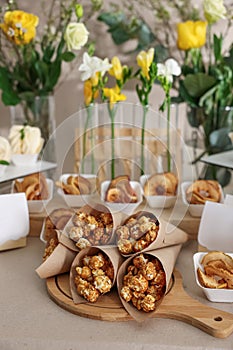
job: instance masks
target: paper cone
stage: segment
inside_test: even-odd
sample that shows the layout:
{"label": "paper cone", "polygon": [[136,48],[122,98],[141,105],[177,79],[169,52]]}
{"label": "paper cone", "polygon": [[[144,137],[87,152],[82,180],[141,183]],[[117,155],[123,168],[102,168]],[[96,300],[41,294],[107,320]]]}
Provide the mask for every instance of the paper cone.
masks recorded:
{"label": "paper cone", "polygon": [[122,263],[123,259],[120,255],[117,248],[113,246],[102,246],[100,247],[89,247],[82,250],[78,253],[73,261],[70,271],[70,288],[73,300],[75,304],[86,303],[88,303],[88,301],[78,294],[74,280],[76,275],[77,275],[76,271],[76,267],[78,266],[82,266],[81,259],[86,255],[95,255],[100,252],[102,252],[106,254],[110,260],[113,266],[114,272],[114,276],[112,286],[112,288],[115,283],[119,267]]}
{"label": "paper cone", "polygon": [[141,322],[145,321],[149,317],[153,316],[163,299],[168,289],[174,267],[179,253],[182,245],[174,245],[169,247],[148,251],[143,254],[149,255],[158,259],[161,263],[166,276],[166,291],[162,297],[157,304],[155,311],[150,312],[140,311],[136,309],[131,302],[127,302],[121,297],[120,292],[123,285],[123,277],[126,275],[128,266],[131,264],[134,257],[140,255],[142,252],[138,253],[124,261],[124,263],[120,266],[117,277],[117,286],[119,297],[124,307],[127,311],[136,321]]}
{"label": "paper cone", "polygon": [[[175,226],[161,219],[158,220],[156,216],[153,213],[145,211],[140,211],[131,216],[124,220],[123,225],[130,219],[128,218],[134,217],[143,216],[141,215],[149,216],[154,220],[159,222],[159,231],[158,231],[156,239],[152,242],[145,248],[140,251],[141,252],[151,251],[152,250],[161,248],[178,244],[185,243],[188,239],[188,235],[183,231],[179,229]],[[119,251],[120,254],[126,258],[131,256],[135,254],[135,252],[133,252],[129,254],[124,254]]]}
{"label": "paper cone", "polygon": [[[80,212],[85,214],[92,215],[97,218],[101,213],[110,213],[112,217],[113,221],[113,227],[111,235],[109,237],[108,241],[103,245],[108,244],[112,244],[114,241],[114,232],[116,227],[121,223],[122,219],[122,214],[120,213],[112,213],[110,209],[102,204],[94,203],[90,206],[90,204],[84,206],[77,210],[76,213],[80,213]],[[65,227],[63,231],[63,234],[69,238],[69,231],[74,225],[73,221],[74,215],[69,221]],[[98,246],[102,245],[98,242]]]}
{"label": "paper cone", "polygon": [[50,277],[70,271],[70,268],[73,261],[77,253],[69,249],[59,242],[58,244],[50,256],[36,269],[36,273],[38,274],[40,278],[46,278]]}

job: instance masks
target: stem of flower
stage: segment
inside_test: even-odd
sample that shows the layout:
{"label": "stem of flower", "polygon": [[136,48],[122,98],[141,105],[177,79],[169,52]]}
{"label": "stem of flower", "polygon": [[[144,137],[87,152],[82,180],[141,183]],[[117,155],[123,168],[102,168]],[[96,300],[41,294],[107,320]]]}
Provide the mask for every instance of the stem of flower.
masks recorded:
{"label": "stem of flower", "polygon": [[168,94],[167,99],[167,171],[170,172],[171,170],[171,163],[170,146],[170,105],[171,99],[170,101],[170,97]]}
{"label": "stem of flower", "polygon": [[108,105],[108,109],[111,121],[111,179],[114,179],[115,177],[115,127],[114,123],[116,111],[116,107],[115,105],[112,109],[109,103]]}
{"label": "stem of flower", "polygon": [[142,122],[141,137],[141,175],[144,175],[145,159],[144,155],[145,137],[145,131],[146,117],[148,109],[148,105],[143,105],[143,118]]}
{"label": "stem of flower", "polygon": [[[85,164],[84,160],[86,153],[87,147],[86,149],[87,139],[87,130],[91,120],[92,114],[92,105],[90,105],[86,107],[87,115],[86,121],[85,122],[83,138],[82,157],[82,161],[81,172],[84,173]],[[94,173],[94,162],[93,145],[94,147],[93,140],[93,131],[91,128],[91,173]]]}

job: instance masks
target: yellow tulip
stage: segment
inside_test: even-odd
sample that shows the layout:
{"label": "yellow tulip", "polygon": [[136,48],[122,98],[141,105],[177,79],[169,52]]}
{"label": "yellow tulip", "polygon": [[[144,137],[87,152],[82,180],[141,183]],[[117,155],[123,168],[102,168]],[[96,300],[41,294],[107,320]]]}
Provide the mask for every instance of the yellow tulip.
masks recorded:
{"label": "yellow tulip", "polygon": [[13,41],[15,44],[19,45],[24,44],[28,44],[32,40],[33,40],[36,35],[36,28],[39,22],[39,18],[32,14],[18,10],[13,11],[7,11],[4,16],[4,23],[0,24],[0,26],[5,34],[9,40]]}
{"label": "yellow tulip", "polygon": [[109,74],[113,76],[118,80],[122,80],[122,78],[123,68],[119,59],[116,55],[115,57],[113,57],[111,61],[112,67],[109,71]]}
{"label": "yellow tulip", "polygon": [[142,73],[149,81],[150,77],[149,74],[149,70],[154,58],[154,50],[155,49],[151,48],[147,51],[149,52],[143,51],[141,51],[137,56],[137,63],[140,68],[141,66],[142,71]]}
{"label": "yellow tulip", "polygon": [[104,96],[108,98],[110,103],[110,108],[112,109],[115,102],[122,101],[126,100],[126,96],[123,94],[121,92],[120,88],[117,86],[113,87],[115,88],[103,88],[103,90]]}
{"label": "yellow tulip", "polygon": [[179,49],[184,50],[188,50],[194,48],[198,48],[202,47],[205,43],[206,42],[206,38],[207,22],[205,21],[185,21],[187,22],[178,23],[177,28],[178,34],[178,38],[177,45]]}

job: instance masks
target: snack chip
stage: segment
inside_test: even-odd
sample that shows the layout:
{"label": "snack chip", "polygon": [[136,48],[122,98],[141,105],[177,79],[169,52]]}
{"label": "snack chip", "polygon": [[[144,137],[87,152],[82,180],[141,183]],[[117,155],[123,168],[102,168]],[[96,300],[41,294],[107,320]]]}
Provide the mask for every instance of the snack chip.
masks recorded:
{"label": "snack chip", "polygon": [[208,253],[202,258],[201,263],[203,268],[203,272],[199,266],[197,270],[197,275],[200,283],[203,287],[207,288],[228,289],[233,289],[233,258],[230,256],[220,251],[213,251]]}
{"label": "snack chip", "polygon": [[64,181],[57,181],[56,183],[57,187],[61,188],[63,190],[64,194],[73,195],[86,195],[91,194],[93,190],[92,187],[93,187],[91,182],[87,179],[82,176],[78,175],[77,176],[71,175],[67,178],[66,182]]}
{"label": "snack chip", "polygon": [[131,185],[130,182],[129,176],[125,175],[123,175],[115,178],[111,181],[108,187],[106,192],[105,199],[106,202],[117,203],[136,203],[138,200],[137,195]]}
{"label": "snack chip", "polygon": [[41,173],[33,173],[35,174],[26,175],[22,181],[16,180],[15,179],[14,186],[14,192],[24,192],[27,200],[44,200],[48,199],[49,195],[48,187],[47,182],[45,176]]}
{"label": "snack chip", "polygon": [[221,198],[221,190],[218,182],[213,180],[196,180],[190,185],[186,191],[186,198],[188,203],[193,204],[205,204],[206,201],[219,202]]}
{"label": "snack chip", "polygon": [[165,172],[163,173],[159,173],[151,175],[147,180],[144,185],[144,194],[147,196],[175,196],[177,191],[178,184],[178,180],[177,176],[173,173],[169,172]]}

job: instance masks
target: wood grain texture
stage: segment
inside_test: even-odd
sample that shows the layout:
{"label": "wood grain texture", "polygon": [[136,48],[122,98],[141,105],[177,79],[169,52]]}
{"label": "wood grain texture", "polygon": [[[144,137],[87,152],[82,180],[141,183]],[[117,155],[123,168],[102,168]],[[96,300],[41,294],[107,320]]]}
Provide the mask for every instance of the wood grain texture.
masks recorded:
{"label": "wood grain texture", "polygon": [[[185,322],[217,338],[227,338],[233,331],[233,314],[228,313],[202,304],[188,295],[183,289],[182,278],[179,272],[175,270],[173,275],[174,281],[173,285],[156,312],[153,317],[160,318],[167,318],[174,319]],[[48,293],[52,300],[59,305],[59,306],[72,313],[84,317],[98,320],[111,321],[127,321],[132,320],[131,316],[126,312],[121,303],[116,290],[114,290],[102,297],[94,304],[87,303],[79,304],[74,304],[71,295],[69,287],[69,274],[63,274],[47,279],[46,282]]]}

